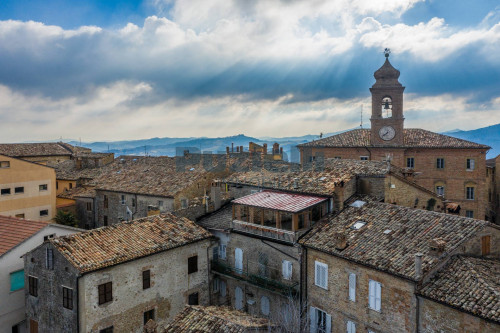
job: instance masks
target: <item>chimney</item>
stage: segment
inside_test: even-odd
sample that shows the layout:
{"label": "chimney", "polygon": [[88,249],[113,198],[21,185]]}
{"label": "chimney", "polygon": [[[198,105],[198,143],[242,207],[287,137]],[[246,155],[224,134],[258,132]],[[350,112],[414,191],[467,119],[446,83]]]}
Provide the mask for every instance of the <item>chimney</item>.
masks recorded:
{"label": "chimney", "polygon": [[236,152],[239,153],[239,146],[236,146]]}
{"label": "chimney", "polygon": [[243,146],[240,146],[240,153],[243,153]]}
{"label": "chimney", "polygon": [[439,237],[440,238],[436,238],[429,240],[429,246],[432,254],[438,255],[442,254],[445,250],[446,246],[446,242],[443,238]]}
{"label": "chimney", "polygon": [[77,158],[75,162],[76,165],[75,166],[77,170],[81,170],[82,168],[82,162],[81,158]]}
{"label": "chimney", "polygon": [[230,152],[229,147],[226,147],[226,154],[229,154]]}
{"label": "chimney", "polygon": [[267,154],[267,143],[264,143],[263,145],[262,154],[265,155]]}
{"label": "chimney", "polygon": [[234,152],[234,143],[232,143],[231,146],[231,152]]}
{"label": "chimney", "polygon": [[347,246],[347,237],[344,231],[338,231],[334,233],[334,240],[335,248],[340,251],[344,250]]}
{"label": "chimney", "polygon": [[423,254],[421,253],[416,253],[415,256],[415,266],[416,278],[418,279],[422,278],[422,258]]}
{"label": "chimney", "polygon": [[293,183],[293,187],[294,189],[298,189],[299,187],[298,182],[298,178],[294,178]]}
{"label": "chimney", "polygon": [[283,147],[280,147],[280,153],[282,156],[283,152]]}
{"label": "chimney", "polygon": [[214,211],[218,210],[221,206],[221,191],[220,186],[216,186],[219,184],[216,184],[212,183],[211,190],[211,196],[214,206]]}

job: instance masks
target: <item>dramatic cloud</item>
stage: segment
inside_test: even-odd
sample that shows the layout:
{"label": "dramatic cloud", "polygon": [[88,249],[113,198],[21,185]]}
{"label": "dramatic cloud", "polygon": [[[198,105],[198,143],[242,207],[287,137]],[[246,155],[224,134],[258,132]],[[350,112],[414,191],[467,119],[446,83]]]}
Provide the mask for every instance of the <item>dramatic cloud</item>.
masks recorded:
{"label": "dramatic cloud", "polygon": [[[360,105],[364,104],[365,120],[369,115],[369,88],[374,82],[372,74],[383,62],[382,49],[387,46],[393,50],[391,61],[402,73],[400,80],[407,88],[407,124],[436,130],[449,126],[467,128],[471,110],[480,110],[475,127],[495,123],[500,87],[500,27],[498,10],[492,10],[474,25],[460,26],[448,25],[444,17],[433,17],[411,24],[402,20],[417,6],[424,6],[423,1],[411,0],[360,1],[240,0],[151,0],[157,15],[144,18],[142,26],[124,21],[120,27],[82,26],[73,30],[40,22],[8,20],[0,21],[0,101],[2,140],[23,140],[22,136],[6,124],[22,126],[38,139],[85,136],[86,140],[133,138],[156,136],[203,135],[211,136],[244,133],[254,135],[293,135],[334,131],[359,125]],[[431,115],[440,119],[448,115],[454,119],[432,128],[423,119]]]}

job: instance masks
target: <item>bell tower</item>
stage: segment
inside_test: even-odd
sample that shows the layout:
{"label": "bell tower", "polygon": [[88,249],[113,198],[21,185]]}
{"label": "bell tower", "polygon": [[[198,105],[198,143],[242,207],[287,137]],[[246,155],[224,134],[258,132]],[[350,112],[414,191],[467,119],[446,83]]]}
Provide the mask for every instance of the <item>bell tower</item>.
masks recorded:
{"label": "bell tower", "polygon": [[372,96],[371,134],[370,141],[371,145],[395,145],[403,145],[404,141],[403,131],[404,127],[403,106],[403,92],[405,88],[401,84],[398,80],[400,72],[391,65],[388,59],[390,54],[390,50],[386,48],[385,53],[386,61],[374,74],[376,82],[370,89]]}

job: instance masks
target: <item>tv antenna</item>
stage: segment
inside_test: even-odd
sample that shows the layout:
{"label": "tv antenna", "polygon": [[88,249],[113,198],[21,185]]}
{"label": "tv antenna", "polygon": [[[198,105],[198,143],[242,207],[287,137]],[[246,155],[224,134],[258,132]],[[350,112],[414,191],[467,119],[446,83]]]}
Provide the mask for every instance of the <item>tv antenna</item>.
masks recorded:
{"label": "tv antenna", "polygon": [[361,104],[360,107],[360,128],[363,128],[363,104]]}

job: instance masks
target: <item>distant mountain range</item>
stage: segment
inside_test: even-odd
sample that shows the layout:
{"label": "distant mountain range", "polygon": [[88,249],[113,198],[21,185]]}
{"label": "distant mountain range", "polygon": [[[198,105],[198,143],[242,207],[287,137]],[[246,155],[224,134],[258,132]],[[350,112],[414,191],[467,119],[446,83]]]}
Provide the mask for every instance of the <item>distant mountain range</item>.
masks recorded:
{"label": "distant mountain range", "polygon": [[[162,155],[171,156],[182,154],[185,149],[191,152],[208,152],[217,153],[226,151],[226,147],[237,146],[244,146],[247,150],[249,142],[253,142],[261,145],[267,142],[269,150],[274,142],[278,142],[285,152],[287,160],[295,162],[299,162],[299,154],[296,145],[314,140],[320,139],[318,135],[310,135],[278,138],[276,137],[264,137],[258,138],[241,135],[218,138],[197,137],[175,138],[155,138],[139,140],[100,142],[86,143],[88,142],[69,141],[70,144],[87,147],[97,152],[113,152],[116,156],[123,155],[143,155],[158,156]],[[492,158],[500,154],[500,124],[468,131],[456,130],[441,133],[451,136],[488,145],[493,148],[488,153],[487,158]],[[345,131],[324,134],[323,137],[334,135]]]}

